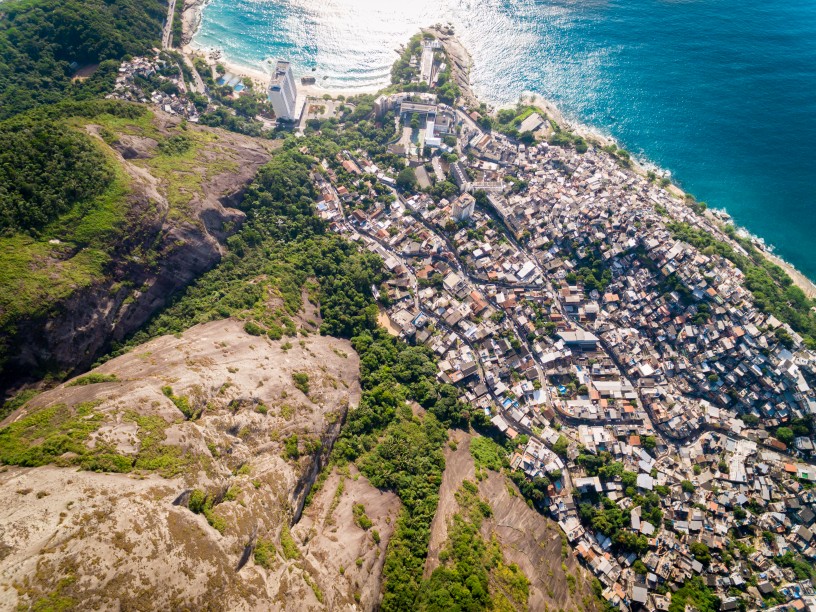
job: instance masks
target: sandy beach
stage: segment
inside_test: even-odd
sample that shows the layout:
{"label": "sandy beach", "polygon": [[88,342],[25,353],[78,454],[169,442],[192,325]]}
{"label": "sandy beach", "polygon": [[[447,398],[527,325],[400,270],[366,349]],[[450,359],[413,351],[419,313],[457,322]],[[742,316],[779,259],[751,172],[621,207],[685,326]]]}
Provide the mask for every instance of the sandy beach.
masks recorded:
{"label": "sandy beach", "polygon": [[791,278],[795,285],[802,289],[806,296],[810,298],[816,298],[816,284],[802,273],[798,271],[795,267],[772,253],[765,251],[761,251],[764,256],[769,260],[784,269]]}
{"label": "sandy beach", "polygon": [[[256,67],[252,67],[227,59],[222,56],[217,59],[213,59],[210,53],[189,44],[183,47],[182,52],[191,57],[203,57],[210,65],[221,64],[227,72],[237,76],[249,78],[253,81],[254,87],[257,91],[264,91],[269,83],[273,69],[273,65],[270,60]],[[378,87],[345,88],[323,87],[317,83],[310,85],[301,85],[300,80],[300,75],[296,75],[298,93],[310,97],[320,98],[327,94],[335,98],[339,96],[349,97],[361,94],[372,94],[378,92]]]}

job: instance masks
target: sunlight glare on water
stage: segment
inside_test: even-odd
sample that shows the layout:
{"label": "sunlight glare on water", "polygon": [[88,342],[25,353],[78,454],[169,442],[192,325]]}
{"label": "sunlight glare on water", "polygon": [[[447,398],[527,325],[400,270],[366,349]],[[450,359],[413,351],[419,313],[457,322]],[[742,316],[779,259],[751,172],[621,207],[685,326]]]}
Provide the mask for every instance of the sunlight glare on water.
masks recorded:
{"label": "sunlight glare on water", "polygon": [[683,187],[714,207],[726,208],[736,221],[778,248],[778,253],[812,277],[816,277],[816,146],[816,0],[452,0],[209,0],[194,44],[202,49],[220,48],[228,60],[257,68],[269,57],[292,60],[297,76],[312,75],[323,87],[370,90],[387,85],[395,51],[423,26],[451,23],[474,59],[470,80],[480,98],[493,103],[514,103],[526,90],[539,93],[557,103],[569,116],[613,136],[634,153],[670,170]]}

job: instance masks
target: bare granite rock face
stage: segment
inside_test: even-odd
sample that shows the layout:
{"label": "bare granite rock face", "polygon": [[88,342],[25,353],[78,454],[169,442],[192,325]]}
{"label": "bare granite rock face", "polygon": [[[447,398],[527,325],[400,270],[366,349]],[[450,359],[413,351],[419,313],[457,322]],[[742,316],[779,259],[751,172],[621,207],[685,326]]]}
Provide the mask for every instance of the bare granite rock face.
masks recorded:
{"label": "bare granite rock face", "polygon": [[[53,304],[47,316],[17,321],[7,361],[4,365],[0,389],[14,384],[36,369],[63,372],[80,371],[90,366],[112,341],[119,341],[139,328],[166,303],[168,297],[217,264],[223,256],[226,238],[239,228],[245,217],[244,213],[232,207],[240,201],[244,188],[253,178],[258,168],[269,159],[271,146],[259,140],[219,130],[188,125],[188,130],[213,134],[213,144],[205,149],[201,168],[197,168],[196,191],[180,212],[169,204],[167,178],[154,176],[140,161],[156,155],[156,140],[125,134],[113,145],[120,164],[129,177],[131,191],[127,197],[126,225],[106,267],[104,276],[80,287],[60,303]],[[177,125],[180,119],[156,111],[154,121],[160,134]],[[210,172],[206,165],[208,156],[212,159],[230,158],[229,170]],[[98,137],[98,127],[89,124],[87,131]]]}
{"label": "bare granite rock face", "polygon": [[[393,492],[376,489],[350,464],[348,471],[334,470],[291,531],[303,554],[302,565],[315,575],[323,600],[321,607],[319,600],[311,601],[314,594],[303,589],[303,599],[318,609],[353,610],[371,610],[377,608],[381,597],[386,550],[394,531],[401,507],[399,499]],[[354,515],[355,505],[371,521],[371,525],[361,525]]]}
{"label": "bare granite rock face", "polygon": [[477,478],[474,460],[470,451],[471,441],[478,435],[457,431],[450,431],[451,438],[456,441],[456,449],[445,448],[446,466],[440,489],[440,500],[431,528],[428,556],[426,562],[424,575],[427,579],[440,564],[440,553],[449,542],[449,528],[454,516],[460,509],[455,494],[465,480],[478,483],[478,493],[491,507],[492,515],[483,521],[481,534],[486,542],[497,540],[507,563],[515,563],[530,581],[528,605],[529,610],[599,610],[598,602],[592,591],[590,574],[582,567],[573,551],[562,546],[563,533],[554,521],[529,507],[515,485],[504,475],[488,470],[483,470],[481,479]]}
{"label": "bare granite rock face", "polygon": [[[7,418],[3,453],[16,448],[34,458],[47,446],[61,443],[53,436],[71,435],[77,445],[39,467],[8,467],[0,471],[0,492],[4,508],[0,522],[0,611],[61,603],[87,610],[128,609],[293,610],[352,608],[356,594],[368,609],[376,606],[385,548],[399,509],[397,497],[376,490],[361,477],[344,476],[345,493],[336,496],[339,474],[332,475],[296,524],[311,484],[330,451],[347,411],[359,402],[358,358],[348,341],[316,336],[276,341],[245,333],[241,321],[225,320],[199,325],[178,336],[165,336],[151,341],[77,379],[39,395]],[[381,541],[353,523],[352,507],[364,503]]]}

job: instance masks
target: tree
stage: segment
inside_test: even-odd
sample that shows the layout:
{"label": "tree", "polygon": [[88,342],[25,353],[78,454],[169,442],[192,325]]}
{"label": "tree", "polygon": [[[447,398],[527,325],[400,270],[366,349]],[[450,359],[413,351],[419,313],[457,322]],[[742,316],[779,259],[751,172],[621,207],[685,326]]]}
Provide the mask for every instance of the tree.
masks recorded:
{"label": "tree", "polygon": [[410,167],[406,166],[399,173],[396,180],[397,187],[403,191],[412,191],[416,189],[417,181],[414,170]]}
{"label": "tree", "polygon": [[720,607],[720,601],[710,589],[706,587],[702,580],[699,576],[694,576],[685,582],[681,588],[672,594],[669,612],[684,612],[689,607],[697,610],[700,612],[716,612]]}
{"label": "tree", "polygon": [[792,429],[788,427],[783,426],[778,428],[775,433],[775,437],[781,442],[787,445],[789,445],[793,442],[794,438],[794,433]]}
{"label": "tree", "polygon": [[586,153],[588,149],[588,146],[585,140],[581,137],[576,137],[574,141],[574,145],[577,152],[581,154]]}
{"label": "tree", "polygon": [[750,427],[755,426],[759,423],[759,417],[753,414],[745,413],[738,416],[746,425]]}
{"label": "tree", "polygon": [[75,206],[89,203],[108,189],[114,178],[114,174],[104,154],[87,134],[69,127],[48,122],[37,122],[23,127],[10,125],[0,126],[0,141],[3,145],[0,155],[0,231],[25,231],[33,234]]}
{"label": "tree", "polygon": [[248,118],[254,118],[258,113],[258,106],[257,101],[252,95],[245,95],[239,97],[233,104],[233,108],[241,115]]}
{"label": "tree", "polygon": [[688,493],[692,493],[695,491],[695,487],[692,482],[687,480],[683,480],[681,483],[681,487],[684,492]]}
{"label": "tree", "polygon": [[519,139],[523,144],[527,145],[531,145],[535,143],[536,139],[534,133],[530,131],[526,131],[520,134]]}
{"label": "tree", "polygon": [[709,564],[711,560],[711,556],[709,548],[704,542],[693,542],[689,548],[690,551],[696,560],[705,565]]}
{"label": "tree", "polygon": [[568,439],[564,435],[559,435],[559,438],[553,446],[553,452],[562,457],[566,457],[569,443]]}

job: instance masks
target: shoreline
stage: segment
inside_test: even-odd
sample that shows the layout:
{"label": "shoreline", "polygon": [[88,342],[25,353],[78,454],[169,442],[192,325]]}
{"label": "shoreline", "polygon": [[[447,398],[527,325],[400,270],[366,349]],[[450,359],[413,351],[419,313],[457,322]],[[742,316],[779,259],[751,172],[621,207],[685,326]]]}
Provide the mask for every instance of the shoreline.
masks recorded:
{"label": "shoreline", "polygon": [[[186,0],[183,15],[183,41],[182,54],[203,57],[210,63],[221,63],[227,70],[235,75],[252,79],[261,92],[265,89],[270,77],[269,72],[248,66],[222,56],[216,60],[209,59],[207,51],[194,46],[192,42],[201,23],[203,11],[209,0]],[[465,105],[479,106],[483,102],[495,109],[511,107],[515,104],[496,104],[479,98],[470,82],[470,70],[473,64],[472,56],[452,30],[437,26],[420,28],[420,32],[433,34],[441,43],[451,60],[453,75],[460,88]],[[559,124],[587,140],[605,146],[612,144],[620,148],[624,148],[612,137],[602,133],[600,129],[567,118],[555,103],[535,92],[522,92],[519,99],[538,107]],[[772,244],[757,249],[766,259],[782,268],[808,298],[816,298],[816,282],[800,271],[793,265],[772,252]],[[316,83],[312,85],[298,85],[298,90],[310,98],[319,98],[327,94],[333,97],[375,93],[381,89],[375,86],[355,88],[323,87]],[[647,160],[639,159],[633,155],[631,159],[634,171],[644,175],[650,170],[664,176],[672,176],[668,171]],[[675,196],[682,199],[687,193],[673,182],[667,189]],[[734,222],[735,229],[751,233]],[[707,217],[714,218],[709,211]]]}
{"label": "shoreline", "polygon": [[[199,57],[205,59],[209,65],[221,64],[227,72],[237,76],[250,78],[253,82],[258,91],[264,91],[268,85],[271,75],[272,65],[265,62],[259,67],[252,67],[231,59],[222,56],[217,59],[211,57],[212,52],[187,43],[182,49],[182,53],[189,57]],[[309,97],[321,97],[327,93],[334,98],[340,96],[349,97],[361,94],[373,94],[381,89],[375,86],[351,87],[323,87],[317,83],[310,85],[304,85],[300,83],[300,76],[296,76],[298,94],[302,93]],[[269,65],[269,72],[264,69],[265,65]]]}
{"label": "shoreline", "polygon": [[769,251],[765,249],[757,249],[764,257],[784,270],[792,280],[794,285],[798,287],[804,292],[807,297],[812,299],[816,298],[816,284],[812,280],[790,263]]}

